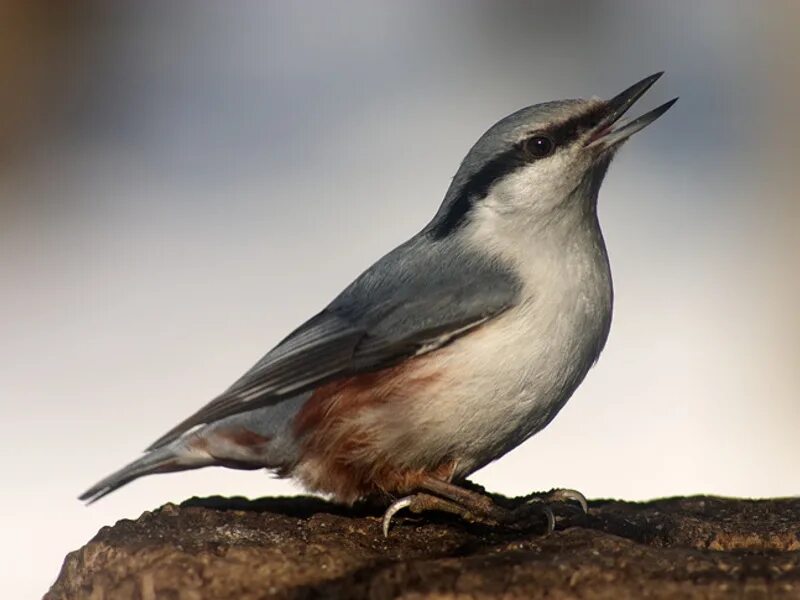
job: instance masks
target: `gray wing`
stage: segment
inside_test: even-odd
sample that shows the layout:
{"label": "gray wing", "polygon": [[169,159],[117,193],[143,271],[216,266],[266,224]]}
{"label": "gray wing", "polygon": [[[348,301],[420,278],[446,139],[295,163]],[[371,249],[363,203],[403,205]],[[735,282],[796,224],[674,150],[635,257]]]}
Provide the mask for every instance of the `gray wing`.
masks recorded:
{"label": "gray wing", "polygon": [[384,257],[359,277],[325,309],[289,335],[222,394],[156,441],[148,450],[163,446],[197,425],[212,422],[234,414],[273,404],[330,380],[390,366],[407,357],[435,349],[515,304],[519,290],[518,280],[507,268],[469,252],[451,238],[433,240],[422,233]]}

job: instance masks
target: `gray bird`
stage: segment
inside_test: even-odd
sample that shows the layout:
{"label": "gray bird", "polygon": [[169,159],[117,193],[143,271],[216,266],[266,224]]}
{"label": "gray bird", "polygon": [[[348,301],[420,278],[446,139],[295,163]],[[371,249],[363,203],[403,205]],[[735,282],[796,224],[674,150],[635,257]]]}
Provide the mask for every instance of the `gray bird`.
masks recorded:
{"label": "gray bird", "polygon": [[[467,476],[510,451],[547,425],[561,409],[598,358],[609,332],[612,310],[612,280],[596,209],[599,189],[614,154],[629,137],[661,116],[678,98],[624,124],[619,119],[663,73],[654,74],[609,100],[563,100],[528,106],[497,122],[474,144],[462,162],[436,215],[420,232],[376,262],[321,311],[289,335],[222,394],[158,439],[142,457],[96,484],[80,497],[92,502],[142,475],[218,465],[244,469],[266,468],[344,504],[375,497],[391,502],[384,518],[384,533],[397,510],[441,510],[488,523],[510,522],[519,516],[462,484]],[[552,493],[550,500],[577,500],[586,510],[583,496],[569,489]]]}

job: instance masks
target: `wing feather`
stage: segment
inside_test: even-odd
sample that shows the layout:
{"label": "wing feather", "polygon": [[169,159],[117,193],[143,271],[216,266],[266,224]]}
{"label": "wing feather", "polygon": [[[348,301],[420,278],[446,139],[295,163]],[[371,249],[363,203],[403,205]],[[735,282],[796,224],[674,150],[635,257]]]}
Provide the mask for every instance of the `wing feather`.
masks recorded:
{"label": "wing feather", "polygon": [[392,365],[407,357],[433,351],[516,304],[520,283],[510,271],[469,254],[450,240],[432,242],[417,236],[395,250],[369,269],[322,311],[288,336],[223,393],[158,439],[148,450],[156,449],[176,439],[194,427],[238,413],[277,403],[329,380]]}
{"label": "wing feather", "polygon": [[276,403],[287,396],[300,391],[348,368],[352,360],[353,353],[364,332],[336,315],[323,311],[291,334],[273,350],[265,356],[224,392],[191,416],[174,427],[148,447],[148,451],[164,446],[195,426],[215,421],[236,412],[260,398],[270,398],[262,405]]}

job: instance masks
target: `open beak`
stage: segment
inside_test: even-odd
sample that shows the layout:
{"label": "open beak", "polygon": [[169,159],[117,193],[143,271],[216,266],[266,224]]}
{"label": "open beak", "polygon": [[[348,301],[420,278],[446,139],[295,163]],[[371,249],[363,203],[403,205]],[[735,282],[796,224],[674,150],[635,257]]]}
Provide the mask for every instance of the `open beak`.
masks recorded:
{"label": "open beak", "polygon": [[622,142],[654,121],[668,110],[678,99],[677,97],[641,116],[631,121],[620,120],[632,105],[662,76],[664,72],[659,72],[640,81],[606,102],[607,114],[602,119],[585,142],[585,148],[598,147],[609,148]]}

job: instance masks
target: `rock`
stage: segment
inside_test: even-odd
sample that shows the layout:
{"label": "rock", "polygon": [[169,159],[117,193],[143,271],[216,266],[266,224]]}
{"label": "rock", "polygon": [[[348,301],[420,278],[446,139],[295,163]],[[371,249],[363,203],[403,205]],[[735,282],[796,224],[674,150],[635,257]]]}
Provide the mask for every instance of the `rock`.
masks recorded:
{"label": "rock", "polygon": [[560,516],[557,531],[545,537],[541,531],[502,531],[434,514],[397,518],[388,539],[381,534],[379,512],[367,508],[344,509],[314,498],[238,499],[193,499],[178,506],[172,504],[102,529],[87,545],[67,556],[58,579],[44,599],[147,600],[166,598],[177,600],[291,598],[439,598],[581,598],[604,599],[637,598],[800,598],[800,499],[748,500],[690,496],[639,503],[612,501],[592,501],[588,518],[573,512]]}

